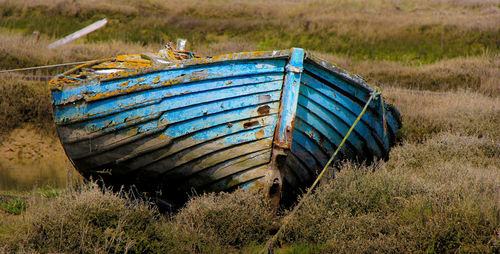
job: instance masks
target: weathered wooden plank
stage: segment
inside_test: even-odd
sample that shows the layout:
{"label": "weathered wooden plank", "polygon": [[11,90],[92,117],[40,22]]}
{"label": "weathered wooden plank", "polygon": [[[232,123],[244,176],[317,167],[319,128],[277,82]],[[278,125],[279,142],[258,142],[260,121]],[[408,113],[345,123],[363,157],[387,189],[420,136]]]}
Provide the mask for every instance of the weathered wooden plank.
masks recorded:
{"label": "weathered wooden plank", "polygon": [[[281,60],[264,60],[262,61],[242,61],[223,63],[219,63],[216,65],[207,65],[193,66],[189,68],[168,70],[163,71],[159,70],[139,76],[127,76],[119,79],[107,81],[99,80],[92,80],[75,85],[65,86],[60,89],[52,91],[52,104],[58,106],[83,100],[86,101],[95,101],[115,97],[120,95],[136,93],[140,91],[154,89],[169,86],[177,87],[178,84],[186,84],[199,81],[217,79],[225,79],[232,82],[232,78],[245,77],[244,76],[277,73],[283,73],[285,61]],[[205,90],[202,85],[198,90]],[[229,86],[232,83],[224,83]]]}

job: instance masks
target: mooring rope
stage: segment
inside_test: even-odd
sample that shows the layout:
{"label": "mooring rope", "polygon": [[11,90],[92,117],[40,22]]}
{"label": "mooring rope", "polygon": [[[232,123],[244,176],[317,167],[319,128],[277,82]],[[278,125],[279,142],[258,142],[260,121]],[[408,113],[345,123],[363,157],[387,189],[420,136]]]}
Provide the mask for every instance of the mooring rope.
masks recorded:
{"label": "mooring rope", "polygon": [[[378,96],[382,99],[380,87],[375,87],[374,91],[371,94],[363,109],[346,134],[340,144],[335,151],[323,169],[314,182],[303,197],[290,213],[283,219],[283,222],[276,234],[271,237],[266,244],[265,249],[263,249],[262,253],[271,250],[274,243],[278,238],[292,218],[303,204],[308,198],[325,173],[346,141],[357,124],[360,120],[367,109],[372,100]],[[385,122],[385,115],[383,120]],[[382,105],[383,109],[384,107],[383,103]]]}
{"label": "mooring rope", "polygon": [[[37,66],[31,67],[13,69],[5,70],[0,70],[0,73],[4,73],[22,71],[33,70],[51,68],[63,66],[77,65],[91,62],[95,62],[97,60],[89,60],[87,61],[73,62],[67,63],[48,65]],[[172,60],[183,60],[193,58],[199,58],[200,56],[191,52],[192,51],[181,50],[169,49],[165,52],[164,56],[167,57]]]}
{"label": "mooring rope", "polygon": [[38,66],[22,68],[6,70],[0,70],[0,73],[14,72],[19,71],[33,70],[40,69],[51,68],[63,66],[75,65],[87,63],[95,61],[96,60],[91,60],[87,61],[75,62],[58,64],[48,65]]}

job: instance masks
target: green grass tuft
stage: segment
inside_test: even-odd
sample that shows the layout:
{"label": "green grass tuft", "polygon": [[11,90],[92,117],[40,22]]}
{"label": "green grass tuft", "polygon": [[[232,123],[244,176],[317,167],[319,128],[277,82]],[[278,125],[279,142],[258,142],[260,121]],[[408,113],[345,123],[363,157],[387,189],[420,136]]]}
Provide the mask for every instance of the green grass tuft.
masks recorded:
{"label": "green grass tuft", "polygon": [[1,209],[6,212],[15,215],[19,215],[23,212],[25,211],[28,206],[26,202],[23,200],[19,198],[14,198],[7,201],[1,202],[0,205],[0,209]]}

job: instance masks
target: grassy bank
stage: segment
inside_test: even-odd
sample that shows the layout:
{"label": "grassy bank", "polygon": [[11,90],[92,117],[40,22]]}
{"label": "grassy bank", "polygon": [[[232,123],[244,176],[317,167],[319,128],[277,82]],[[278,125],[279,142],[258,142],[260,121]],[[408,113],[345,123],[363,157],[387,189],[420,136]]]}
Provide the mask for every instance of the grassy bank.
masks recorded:
{"label": "grassy bank", "polygon": [[[285,48],[294,46],[303,47],[353,73],[360,74],[372,84],[381,86],[385,100],[396,105],[403,118],[403,127],[399,135],[402,142],[391,151],[389,161],[366,167],[347,163],[342,166],[337,178],[321,185],[289,225],[275,247],[277,253],[448,252],[496,253],[500,252],[500,142],[500,47],[500,6],[498,1],[407,0],[331,1],[203,1],[55,0],[0,0],[0,70],[103,58],[123,54],[159,50],[166,42],[182,37],[190,41],[192,50],[204,56],[231,52]],[[258,253],[289,211],[284,209],[277,218],[269,215],[269,205],[260,193],[236,192],[195,196],[177,213],[160,214],[155,207],[127,192],[115,193],[82,183],[67,160],[54,128],[47,82],[32,79],[25,76],[52,76],[71,67],[0,75],[0,253],[24,252],[139,253]],[[48,43],[105,17],[110,21],[105,28],[55,50],[46,50]],[[31,35],[34,30],[42,32],[38,40]]]}

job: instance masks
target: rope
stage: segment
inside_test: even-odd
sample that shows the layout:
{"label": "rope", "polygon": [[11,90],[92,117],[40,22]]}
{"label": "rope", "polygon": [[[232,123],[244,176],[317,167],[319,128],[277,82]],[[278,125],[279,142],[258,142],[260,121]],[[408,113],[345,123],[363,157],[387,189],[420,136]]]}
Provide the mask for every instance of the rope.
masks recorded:
{"label": "rope", "polygon": [[299,208],[300,208],[310,195],[315,187],[319,182],[338,153],[354,129],[357,124],[360,120],[367,109],[372,100],[376,98],[377,96],[381,95],[381,91],[379,87],[375,87],[375,88],[365,105],[363,109],[356,119],[339,145],[323,169],[302,199],[300,201],[294,208],[291,213],[286,216],[283,223],[280,227],[276,234],[271,237],[268,241],[265,248],[262,252],[263,254],[267,250],[271,249],[274,243],[278,238],[281,233],[283,233],[285,227],[289,223],[291,218],[295,215]]}
{"label": "rope", "polygon": [[[182,50],[176,50],[172,43],[168,43],[166,49],[165,56],[171,60],[183,60],[193,58],[199,58],[200,56],[191,52],[192,51]],[[4,73],[20,71],[34,70],[41,69],[58,67],[63,66],[75,65],[87,63],[91,62],[95,62],[97,60],[90,60],[88,61],[74,62],[68,63],[56,64],[50,65],[38,66],[23,68],[4,70],[0,70],[0,73]]]}
{"label": "rope", "polygon": [[4,73],[11,72],[20,71],[33,70],[40,69],[57,67],[62,66],[75,65],[87,63],[95,61],[96,60],[91,60],[87,61],[75,62],[70,63],[66,63],[50,65],[39,66],[23,68],[14,69],[6,70],[0,70],[0,73]]}
{"label": "rope", "polygon": [[42,76],[30,75],[16,75],[12,77],[14,77],[19,79],[32,80],[47,81],[53,78],[53,76],[48,76],[40,75]]}
{"label": "rope", "polygon": [[[384,134],[384,138],[387,134],[387,126],[386,117],[384,101],[382,96],[380,96],[380,100],[382,111],[382,119]],[[376,87],[377,88],[380,90],[380,88]]]}

